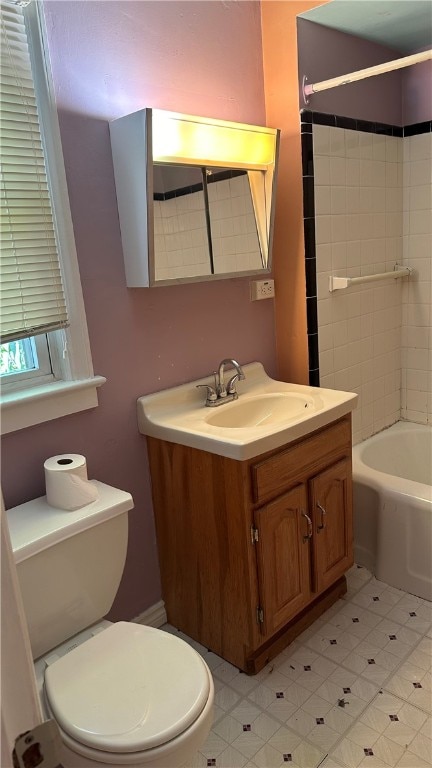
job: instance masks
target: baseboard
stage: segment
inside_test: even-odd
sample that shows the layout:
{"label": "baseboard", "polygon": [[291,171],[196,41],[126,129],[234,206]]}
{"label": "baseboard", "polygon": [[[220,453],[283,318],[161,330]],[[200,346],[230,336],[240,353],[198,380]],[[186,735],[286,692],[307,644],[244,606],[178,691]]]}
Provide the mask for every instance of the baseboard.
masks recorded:
{"label": "baseboard", "polygon": [[133,619],[133,622],[158,628],[167,622],[167,618],[164,601],[161,600]]}

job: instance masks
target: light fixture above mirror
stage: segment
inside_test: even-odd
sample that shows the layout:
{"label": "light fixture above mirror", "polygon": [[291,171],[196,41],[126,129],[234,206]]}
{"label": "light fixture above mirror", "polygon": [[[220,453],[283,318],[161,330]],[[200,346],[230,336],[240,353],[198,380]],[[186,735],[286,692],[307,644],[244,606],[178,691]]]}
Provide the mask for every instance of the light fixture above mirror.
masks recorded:
{"label": "light fixture above mirror", "polygon": [[128,287],[147,287],[260,274],[271,270],[271,252],[279,131],[275,129],[150,109],[144,109],[113,121],[110,128],[118,207]]}

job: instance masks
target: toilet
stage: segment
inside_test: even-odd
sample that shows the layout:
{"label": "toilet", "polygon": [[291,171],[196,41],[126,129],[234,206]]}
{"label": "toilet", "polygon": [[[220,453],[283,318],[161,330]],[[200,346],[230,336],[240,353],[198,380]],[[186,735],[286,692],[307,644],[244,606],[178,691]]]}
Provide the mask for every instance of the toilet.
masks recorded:
{"label": "toilet", "polygon": [[82,508],[71,512],[49,507],[45,496],[7,511],[11,541],[26,614],[38,688],[45,717],[57,721],[62,741],[61,763],[66,768],[96,768],[104,765],[114,768],[129,766],[153,768],[178,768],[187,764],[203,744],[212,726],[214,693],[212,676],[202,657],[190,646],[174,634],[132,622],[110,622],[102,618],[109,612],[120,582],[126,557],[128,529],[128,511],[134,506],[131,495],[97,481],[91,481],[98,489],[98,499]]}

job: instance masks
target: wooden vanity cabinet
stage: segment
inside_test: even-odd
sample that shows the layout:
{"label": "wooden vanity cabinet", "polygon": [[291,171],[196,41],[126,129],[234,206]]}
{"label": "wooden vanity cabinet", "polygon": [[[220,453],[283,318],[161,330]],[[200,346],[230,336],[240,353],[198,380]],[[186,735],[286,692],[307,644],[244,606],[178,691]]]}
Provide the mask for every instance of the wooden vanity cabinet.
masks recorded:
{"label": "wooden vanity cabinet", "polygon": [[353,564],[352,526],[351,420],[350,415],[281,448],[250,460],[239,461],[147,436],[163,595],[169,622],[222,657],[249,673],[255,673],[346,591],[345,571]]}

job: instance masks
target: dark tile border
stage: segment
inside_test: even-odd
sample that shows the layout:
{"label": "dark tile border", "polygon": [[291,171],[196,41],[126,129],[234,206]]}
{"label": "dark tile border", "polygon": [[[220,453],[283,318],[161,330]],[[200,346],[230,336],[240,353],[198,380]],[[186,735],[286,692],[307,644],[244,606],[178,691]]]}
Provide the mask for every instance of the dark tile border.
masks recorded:
{"label": "dark tile border", "polygon": [[410,136],[419,135],[425,133],[432,132],[432,121],[425,121],[425,122],[413,124],[409,126],[404,126],[404,136]]}
{"label": "dark tile border", "polygon": [[403,127],[384,123],[356,119],[343,116],[305,110],[300,110],[300,118],[302,126],[302,132],[310,132],[310,130],[303,131],[303,126],[318,125],[324,125],[365,132],[400,137],[416,135],[427,133],[432,131],[432,121],[427,121]]}
{"label": "dark tile border", "polygon": [[[306,268],[307,327],[309,358],[309,384],[319,386],[318,355],[318,328],[316,284],[316,252],[315,229],[314,180],[312,122],[304,122],[302,126],[301,140],[303,185],[303,216]],[[305,115],[307,121],[309,116]]]}
{"label": "dark tile border", "polygon": [[315,207],[314,200],[314,172],[313,139],[312,133],[313,125],[323,125],[383,135],[399,137],[418,135],[432,131],[432,120],[403,127],[382,123],[362,120],[306,110],[300,110],[303,187],[303,215],[305,250],[306,296],[309,373],[309,385],[314,386],[320,386],[319,363],[317,294],[316,273]]}
{"label": "dark tile border", "polygon": [[314,173],[313,158],[313,138],[312,133],[302,133],[301,136],[302,167],[302,172],[303,178],[309,176],[313,177]]}

